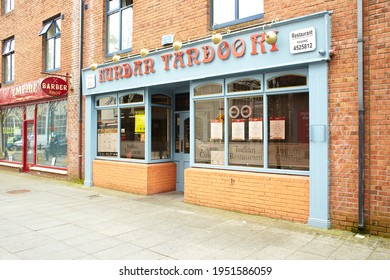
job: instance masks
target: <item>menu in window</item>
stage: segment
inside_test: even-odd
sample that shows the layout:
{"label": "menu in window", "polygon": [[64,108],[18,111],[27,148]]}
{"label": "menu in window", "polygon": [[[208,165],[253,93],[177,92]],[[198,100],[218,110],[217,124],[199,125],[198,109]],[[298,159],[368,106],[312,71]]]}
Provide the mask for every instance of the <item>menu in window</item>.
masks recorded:
{"label": "menu in window", "polygon": [[271,117],[270,120],[270,139],[273,140],[285,140],[285,117]]}
{"label": "menu in window", "polygon": [[232,119],[232,126],[231,130],[232,136],[232,140],[236,140],[241,141],[245,140],[245,120],[243,119]]}
{"label": "menu in window", "polygon": [[263,138],[263,130],[262,126],[263,124],[262,118],[250,118],[249,121],[249,140],[262,140]]}
{"label": "menu in window", "polygon": [[211,120],[210,131],[211,129],[210,136],[211,140],[222,140],[223,138],[223,122],[220,120]]}

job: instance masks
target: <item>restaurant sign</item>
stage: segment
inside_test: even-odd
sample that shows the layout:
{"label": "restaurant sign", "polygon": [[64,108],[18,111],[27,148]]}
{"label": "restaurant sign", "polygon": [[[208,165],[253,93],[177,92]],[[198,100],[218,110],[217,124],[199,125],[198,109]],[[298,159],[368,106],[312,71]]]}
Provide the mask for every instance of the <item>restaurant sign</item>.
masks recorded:
{"label": "restaurant sign", "polygon": [[[10,86],[0,89],[0,105],[5,105],[26,102],[49,98],[54,96],[57,97],[61,96],[67,93],[68,89],[68,86],[65,80],[55,77],[57,78],[51,78],[41,79],[33,81],[23,84],[14,86]],[[54,79],[58,80],[55,82],[52,80]],[[45,89],[41,88],[44,87]]]}

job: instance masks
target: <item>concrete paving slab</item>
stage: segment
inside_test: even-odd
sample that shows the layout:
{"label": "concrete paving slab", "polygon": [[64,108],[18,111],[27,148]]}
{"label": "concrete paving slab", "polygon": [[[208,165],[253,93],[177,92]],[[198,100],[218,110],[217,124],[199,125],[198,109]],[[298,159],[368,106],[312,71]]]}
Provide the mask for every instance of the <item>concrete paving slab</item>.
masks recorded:
{"label": "concrete paving slab", "polygon": [[[157,260],[161,259],[206,260],[262,259],[277,260],[290,259],[294,260],[329,259],[357,259],[390,260],[390,239],[367,235],[357,239],[354,233],[344,231],[315,229],[302,224],[187,204],[183,202],[183,193],[173,192],[148,196],[135,195],[94,187],[86,187],[73,183],[0,170],[0,177],[5,179],[0,183],[0,259],[72,259],[89,260],[102,259]],[[26,189],[30,191],[10,194],[6,191]]]}

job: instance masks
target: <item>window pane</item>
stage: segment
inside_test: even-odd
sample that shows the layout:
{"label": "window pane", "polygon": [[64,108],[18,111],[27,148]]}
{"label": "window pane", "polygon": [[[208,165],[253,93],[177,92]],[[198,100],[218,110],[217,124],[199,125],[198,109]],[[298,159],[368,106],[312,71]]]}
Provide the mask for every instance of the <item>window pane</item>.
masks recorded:
{"label": "window pane", "polygon": [[122,11],[122,41],[121,50],[128,49],[132,47],[132,43],[133,23],[133,9],[134,8],[130,7]]}
{"label": "window pane", "polygon": [[4,57],[5,60],[4,65],[5,79],[5,83],[13,81],[14,61],[14,56],[15,55],[11,54]]}
{"label": "window pane", "polygon": [[214,0],[213,3],[213,24],[221,24],[227,22],[236,20],[235,19],[235,10],[236,12],[235,5],[235,0]]}
{"label": "window pane", "polygon": [[0,111],[0,141],[0,159],[11,161],[22,162],[22,108],[18,107],[16,108],[5,109]]}
{"label": "window pane", "polygon": [[56,69],[60,68],[61,54],[61,38],[56,38],[55,41],[55,64],[54,68],[56,68]]}
{"label": "window pane", "polygon": [[61,19],[57,19],[55,20],[56,26],[56,30],[55,31],[56,33],[60,33],[61,31]]}
{"label": "window pane", "polygon": [[97,106],[105,106],[116,105],[116,97],[110,96],[108,97],[104,97],[97,100]]}
{"label": "window pane", "polygon": [[46,53],[45,58],[46,70],[50,70],[54,69],[54,39],[49,39],[51,40],[46,41]]}
{"label": "window pane", "polygon": [[120,156],[122,158],[141,159],[145,159],[145,107],[136,107],[130,108],[120,109],[121,115]]}
{"label": "window pane", "polygon": [[97,155],[100,156],[111,157],[116,158],[118,155],[118,124],[117,117],[118,109],[108,109],[104,110],[97,110],[98,115],[97,138]]}
{"label": "window pane", "polygon": [[263,5],[263,0],[239,0],[239,18],[243,18],[255,15],[262,14],[264,11]]}
{"label": "window pane", "polygon": [[152,159],[165,159],[170,158],[170,109],[168,108],[156,107],[152,107]]}
{"label": "window pane", "polygon": [[120,0],[112,0],[108,1],[108,11],[110,11],[120,8]]}
{"label": "window pane", "polygon": [[302,170],[309,170],[309,95],[306,93],[299,93],[295,94],[291,94],[268,96],[268,113],[269,117],[268,124],[269,141],[268,160],[268,164],[270,168]]}
{"label": "window pane", "polygon": [[13,10],[14,8],[14,0],[5,0],[4,3],[4,13],[7,13]]}
{"label": "window pane", "polygon": [[267,81],[268,85],[268,89],[277,88],[291,87],[300,86],[306,86],[307,84],[307,77],[305,76],[291,75],[286,75],[284,76],[276,77]]}
{"label": "window pane", "polygon": [[196,101],[195,104],[195,163],[203,163],[220,165],[224,165],[224,100],[219,98],[218,100]]}
{"label": "window pane", "polygon": [[119,103],[122,104],[128,104],[132,103],[143,102],[143,95],[139,94],[128,94],[130,95],[126,95],[119,97]]}
{"label": "window pane", "polygon": [[37,164],[60,167],[67,167],[67,101],[56,101],[37,105]]}
{"label": "window pane", "polygon": [[194,90],[194,94],[195,96],[199,96],[213,94],[221,94],[222,92],[222,85],[220,84],[205,84],[207,85],[202,85],[195,88]]}
{"label": "window pane", "polygon": [[120,21],[119,12],[113,14],[108,17],[108,34],[107,38],[108,42],[108,53],[110,53],[118,51],[120,46],[119,47],[120,37],[120,30],[119,26]]}
{"label": "window pane", "polygon": [[261,90],[261,84],[260,80],[252,79],[242,79],[240,80],[234,81],[228,84],[228,93],[235,92],[252,91]]}
{"label": "window pane", "polygon": [[171,103],[171,98],[168,96],[160,94],[157,94],[152,96],[152,103],[155,104],[166,105],[170,105]]}
{"label": "window pane", "polygon": [[241,98],[229,99],[229,165],[263,167],[263,161],[263,97],[245,97]]}
{"label": "window pane", "polygon": [[51,24],[49,29],[48,30],[46,34],[46,39],[49,39],[54,37],[55,31],[55,24]]}

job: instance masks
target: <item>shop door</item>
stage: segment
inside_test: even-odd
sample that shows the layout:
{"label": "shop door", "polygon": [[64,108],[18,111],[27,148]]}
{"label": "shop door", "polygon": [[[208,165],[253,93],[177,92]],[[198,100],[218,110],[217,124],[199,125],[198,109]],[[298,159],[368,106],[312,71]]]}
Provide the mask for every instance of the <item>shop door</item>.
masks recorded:
{"label": "shop door", "polygon": [[23,145],[22,149],[23,153],[23,171],[27,171],[27,173],[30,169],[30,166],[34,164],[35,154],[35,136],[34,121],[32,120],[28,120],[30,121],[25,121],[25,126],[23,136]]}
{"label": "shop door", "polygon": [[181,112],[175,114],[175,146],[174,161],[176,164],[176,190],[184,192],[184,170],[190,166],[190,118],[188,112]]}

